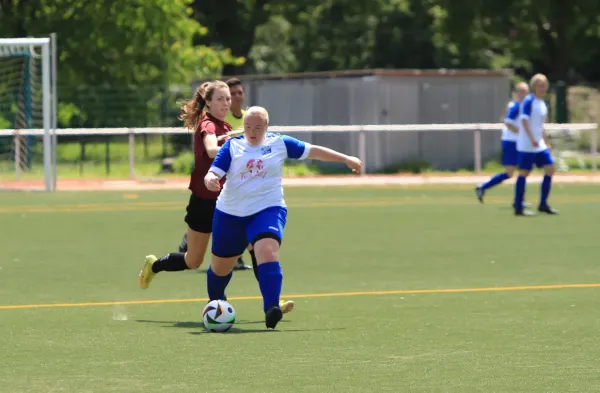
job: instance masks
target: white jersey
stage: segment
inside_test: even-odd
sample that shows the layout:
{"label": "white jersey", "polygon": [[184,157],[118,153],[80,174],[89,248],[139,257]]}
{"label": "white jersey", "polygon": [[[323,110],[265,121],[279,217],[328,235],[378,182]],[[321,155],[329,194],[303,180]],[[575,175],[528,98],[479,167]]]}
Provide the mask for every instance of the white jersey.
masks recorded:
{"label": "white jersey", "polygon": [[512,132],[505,124],[510,124],[518,128],[519,128],[518,121],[520,106],[519,101],[514,101],[508,104],[506,116],[504,120],[504,128],[503,126],[501,141],[510,141],[515,142],[517,141],[518,133]]}
{"label": "white jersey", "polygon": [[282,178],[284,161],[289,158],[303,160],[309,155],[311,145],[294,138],[273,133],[267,133],[262,144],[255,146],[248,144],[244,136],[233,138],[227,141],[220,149],[209,171],[216,173],[220,177],[228,177],[217,200],[216,209],[233,216],[244,217],[252,215],[267,208],[277,206],[286,207],[283,195]]}
{"label": "white jersey", "polygon": [[[519,119],[519,132],[517,142],[517,150],[521,152],[540,152],[546,150],[547,146],[543,137],[544,125],[548,112],[547,107],[544,100],[538,98],[533,94],[529,94],[524,100],[521,107]],[[522,124],[522,119],[528,119],[529,123],[529,126],[534,138],[538,141],[538,147],[534,147]]]}

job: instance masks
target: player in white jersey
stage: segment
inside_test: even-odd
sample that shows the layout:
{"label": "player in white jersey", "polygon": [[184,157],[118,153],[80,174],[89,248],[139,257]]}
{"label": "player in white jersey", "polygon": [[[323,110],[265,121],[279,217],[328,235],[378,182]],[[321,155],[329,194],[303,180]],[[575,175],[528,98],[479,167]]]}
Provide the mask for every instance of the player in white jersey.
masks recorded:
{"label": "player in white jersey", "polygon": [[496,174],[486,182],[478,186],[475,190],[477,197],[482,204],[485,191],[499,184],[512,177],[517,167],[518,161],[518,154],[516,144],[519,129],[518,120],[521,102],[529,92],[529,88],[526,83],[521,82],[516,85],[514,93],[514,101],[509,103],[504,121],[504,126],[501,139],[502,143],[502,164],[504,167],[504,171]]}
{"label": "player in white jersey", "polygon": [[287,214],[282,185],[283,164],[286,159],[309,159],[344,163],[355,172],[360,172],[363,163],[357,158],[345,155],[327,148],[306,143],[291,137],[267,132],[268,124],[268,113],[263,107],[250,107],[244,117],[244,135],[228,140],[219,151],[205,178],[207,189],[221,191],[220,179],[226,175],[227,179],[218,198],[213,223],[212,262],[207,274],[207,287],[209,300],[222,299],[236,261],[250,243],[254,249],[258,266],[258,280],[263,299],[266,327],[274,329],[283,316],[279,303],[283,277],[279,257],[279,250],[283,237]]}
{"label": "player in white jersey", "polygon": [[519,121],[520,129],[517,141],[519,175],[516,182],[515,189],[514,209],[517,216],[530,216],[534,213],[523,209],[523,202],[526,186],[526,179],[535,164],[539,168],[544,168],[544,176],[541,187],[541,196],[538,211],[549,214],[558,214],[555,210],[548,205],[548,198],[551,187],[552,177],[555,172],[555,167],[546,138],[544,126],[548,112],[544,98],[549,86],[546,76],[542,74],[535,74],[530,81],[531,93],[524,100],[521,106]]}

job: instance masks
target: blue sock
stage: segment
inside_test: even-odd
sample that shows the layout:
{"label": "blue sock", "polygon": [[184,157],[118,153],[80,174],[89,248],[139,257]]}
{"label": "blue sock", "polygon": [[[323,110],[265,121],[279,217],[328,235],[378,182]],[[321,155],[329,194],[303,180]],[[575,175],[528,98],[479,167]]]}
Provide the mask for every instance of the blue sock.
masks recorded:
{"label": "blue sock", "polygon": [[263,298],[263,304],[265,312],[274,305],[279,305],[280,296],[282,288],[282,284],[283,276],[281,266],[279,262],[275,261],[276,262],[269,262],[258,265],[258,279],[260,288]]}
{"label": "blue sock", "polygon": [[522,209],[525,192],[526,184],[526,177],[522,176],[518,176],[516,183],[515,190],[514,208],[517,209]]}
{"label": "blue sock", "polygon": [[225,276],[218,276],[213,272],[210,266],[207,272],[207,287],[208,295],[210,300],[225,300],[225,290],[232,276],[232,272]]}
{"label": "blue sock", "polygon": [[511,177],[505,172],[503,172],[495,175],[489,180],[485,183],[480,186],[481,189],[485,190],[493,187],[501,183]]}
{"label": "blue sock", "polygon": [[541,193],[540,206],[546,206],[547,204],[547,200],[551,189],[552,177],[552,176],[545,175],[543,179],[543,181],[541,185]]}

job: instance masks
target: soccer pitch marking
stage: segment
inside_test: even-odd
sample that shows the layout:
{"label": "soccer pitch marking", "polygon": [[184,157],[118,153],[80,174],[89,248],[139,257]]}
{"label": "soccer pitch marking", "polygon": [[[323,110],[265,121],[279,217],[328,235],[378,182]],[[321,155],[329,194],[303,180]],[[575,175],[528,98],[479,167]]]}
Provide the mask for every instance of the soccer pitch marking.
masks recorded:
{"label": "soccer pitch marking", "polygon": [[[51,206],[21,205],[0,207],[0,214],[47,213],[71,213],[104,212],[147,211],[171,211],[185,209],[185,203],[177,201],[169,202],[155,202],[78,204]],[[477,205],[475,198],[459,197],[453,198],[443,197],[439,198],[428,196],[402,196],[395,198],[376,198],[346,199],[337,199],[311,202],[289,201],[288,208],[348,207],[367,207],[413,205]],[[554,202],[565,204],[580,203],[600,203],[600,197],[591,195],[575,196],[553,197]],[[486,205],[499,205],[510,204],[510,198],[504,197],[486,197]]]}
{"label": "soccer pitch marking", "polygon": [[[284,297],[289,299],[318,298],[356,296],[424,294],[466,293],[481,292],[495,292],[516,291],[539,290],[573,289],[592,288],[600,288],[600,283],[563,284],[497,287],[467,288],[427,289],[403,290],[373,291],[326,293],[285,295]],[[166,299],[101,302],[71,303],[39,304],[13,305],[0,305],[0,310],[21,309],[50,308],[88,307],[99,306],[130,305],[158,304],[200,302],[205,302],[209,300],[208,298],[187,298],[182,299]],[[262,296],[243,296],[239,297],[229,297],[227,301],[256,300],[261,300]]]}

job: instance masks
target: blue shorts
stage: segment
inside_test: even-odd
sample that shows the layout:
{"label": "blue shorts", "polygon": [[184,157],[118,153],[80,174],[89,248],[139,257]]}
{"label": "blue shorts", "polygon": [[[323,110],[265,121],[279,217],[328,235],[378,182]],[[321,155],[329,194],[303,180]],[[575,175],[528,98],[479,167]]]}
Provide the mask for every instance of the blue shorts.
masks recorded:
{"label": "blue shorts", "polygon": [[516,141],[510,141],[502,140],[502,166],[517,166],[518,162],[518,154]]}
{"label": "blue shorts", "polygon": [[227,214],[215,208],[212,229],[212,252],[215,256],[226,258],[241,255],[245,251],[249,244],[253,244],[257,241],[264,238],[274,238],[281,244],[283,238],[283,234],[287,218],[287,209],[283,207],[270,207],[259,212],[247,217],[239,217]]}
{"label": "blue shorts", "polygon": [[547,165],[553,165],[554,163],[553,159],[549,150],[548,149],[538,152],[519,152],[519,156],[518,165],[519,169],[526,170],[532,170],[534,163],[538,168],[542,168]]}

